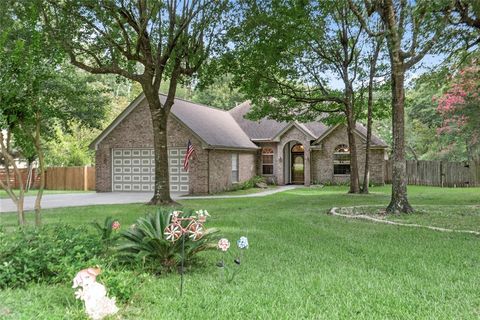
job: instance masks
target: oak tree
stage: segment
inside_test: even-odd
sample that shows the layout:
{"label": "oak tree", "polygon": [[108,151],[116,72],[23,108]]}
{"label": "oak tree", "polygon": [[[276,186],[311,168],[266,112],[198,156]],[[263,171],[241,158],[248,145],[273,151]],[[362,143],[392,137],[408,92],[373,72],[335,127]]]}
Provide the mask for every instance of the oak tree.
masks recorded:
{"label": "oak tree", "polygon": [[[108,0],[67,0],[63,1],[49,0],[41,0],[44,20],[52,37],[67,51],[72,64],[94,74],[115,74],[140,84],[149,106],[153,128],[153,143],[155,151],[155,188],[150,204],[168,204],[172,202],[170,195],[167,146],[167,119],[173,105],[178,84],[197,74],[210,55],[218,54],[223,46],[222,37],[226,23],[225,18],[231,4],[226,0],[124,0],[120,1]],[[159,94],[160,87],[165,80],[169,82],[166,98],[162,100]]]}
{"label": "oak tree", "polygon": [[[294,2],[247,0],[242,2],[242,18],[236,31],[232,35],[234,45],[229,62],[235,76],[236,83],[247,96],[252,99],[254,107],[250,115],[255,118],[267,117],[284,121],[323,121],[331,124],[346,123],[350,155],[350,193],[360,193],[360,184],[357,154],[357,138],[355,133],[359,110],[359,89],[362,75],[367,73],[364,44],[368,36],[349,8],[347,1],[310,1]],[[340,84],[334,89],[331,82],[332,78]]]}
{"label": "oak tree", "polygon": [[[408,200],[407,195],[407,182],[405,152],[405,73],[410,70],[428,54],[434,52],[435,46],[439,45],[442,35],[448,34],[446,19],[430,1],[420,1],[412,2],[405,0],[363,0],[357,1],[349,0],[351,10],[355,13],[360,22],[371,36],[385,36],[390,60],[391,76],[392,110],[393,155],[392,186],[391,201],[387,208],[388,213],[409,213],[414,211]],[[368,27],[368,22],[376,16],[381,18],[385,30],[379,33],[372,30]]]}

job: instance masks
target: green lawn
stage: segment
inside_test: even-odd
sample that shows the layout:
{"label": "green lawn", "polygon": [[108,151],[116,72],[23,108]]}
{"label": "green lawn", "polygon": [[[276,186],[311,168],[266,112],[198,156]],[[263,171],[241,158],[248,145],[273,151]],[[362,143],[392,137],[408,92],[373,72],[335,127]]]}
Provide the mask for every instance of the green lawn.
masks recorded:
{"label": "green lawn", "polygon": [[[202,252],[203,262],[202,267],[186,273],[186,286],[183,298],[178,295],[178,275],[172,274],[157,278],[150,276],[138,287],[136,295],[128,305],[121,305],[121,314],[118,319],[396,319],[480,319],[480,238],[472,235],[435,232],[430,230],[386,225],[331,216],[324,214],[333,206],[370,206],[387,205],[389,198],[389,187],[372,188],[370,195],[347,195],[345,187],[325,187],[296,189],[266,197],[254,198],[211,200],[185,200],[180,202],[187,207],[207,209],[212,216],[207,226],[220,228],[225,236],[233,240],[244,234],[249,238],[250,246],[245,260],[244,271],[230,284],[222,285],[216,264],[221,255],[216,252]],[[453,228],[478,230],[480,225],[480,188],[462,189],[446,189],[422,187],[409,187],[409,200],[421,213],[391,219],[448,225]],[[82,319],[81,304],[74,299],[70,283],[60,286],[34,285],[24,290],[0,290],[0,319]],[[139,216],[153,209],[146,206],[134,204],[44,210],[44,223],[59,222],[82,224],[111,215],[117,217],[123,225],[129,225]],[[1,226],[14,226],[16,219],[13,214],[0,215]]]}
{"label": "green lawn", "polygon": [[[71,193],[90,192],[95,192],[93,191],[87,191],[67,190],[44,190],[44,195],[47,194],[58,194]],[[0,189],[0,199],[4,199],[9,198],[9,196],[4,189]],[[36,196],[37,194],[37,190],[31,190],[24,195],[26,196]],[[15,192],[18,196],[18,192],[16,189]]]}

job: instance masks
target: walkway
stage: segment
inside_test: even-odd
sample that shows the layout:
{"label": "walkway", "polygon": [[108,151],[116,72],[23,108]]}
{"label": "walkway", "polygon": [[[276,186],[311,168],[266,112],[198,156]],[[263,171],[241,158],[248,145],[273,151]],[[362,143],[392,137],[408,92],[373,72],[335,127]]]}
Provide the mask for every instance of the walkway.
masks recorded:
{"label": "walkway", "polygon": [[[152,193],[134,192],[116,192],[98,193],[93,192],[89,193],[52,194],[44,195],[42,201],[42,209],[95,205],[116,204],[145,203],[149,201],[152,196]],[[172,194],[172,198],[177,201],[193,199],[225,199],[238,198],[261,197],[297,188],[299,186],[282,186],[253,194],[239,195],[221,195],[217,196],[213,195],[205,196],[182,196],[182,194]],[[16,212],[16,207],[10,198],[0,199],[0,213],[12,212]],[[25,211],[34,210],[35,196],[27,196],[25,199]]]}

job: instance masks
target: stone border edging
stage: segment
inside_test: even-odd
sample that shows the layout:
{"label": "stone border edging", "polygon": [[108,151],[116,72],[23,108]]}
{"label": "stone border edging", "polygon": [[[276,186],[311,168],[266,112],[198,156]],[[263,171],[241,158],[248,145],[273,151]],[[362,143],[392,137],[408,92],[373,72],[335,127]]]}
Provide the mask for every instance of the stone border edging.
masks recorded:
{"label": "stone border edging", "polygon": [[[367,220],[379,223],[409,227],[424,228],[436,231],[445,232],[467,233],[468,234],[480,235],[480,232],[469,230],[457,230],[439,227],[421,225],[417,224],[413,224],[397,222],[379,219],[366,215],[361,214],[359,215],[343,214],[336,211],[343,208],[334,207],[329,210],[328,214],[335,215],[333,216],[338,216],[351,219],[360,219]],[[356,207],[343,207],[346,209],[353,209]]]}

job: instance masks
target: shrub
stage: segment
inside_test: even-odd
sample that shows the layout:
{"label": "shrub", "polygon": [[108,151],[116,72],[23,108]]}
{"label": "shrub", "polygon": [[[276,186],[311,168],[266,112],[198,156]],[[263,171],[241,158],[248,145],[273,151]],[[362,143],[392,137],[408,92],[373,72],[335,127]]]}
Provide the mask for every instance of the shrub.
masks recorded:
{"label": "shrub", "polygon": [[132,299],[132,297],[144,280],[146,274],[139,274],[133,271],[129,270],[115,270],[111,268],[105,268],[102,272],[97,279],[97,281],[105,285],[106,288],[110,297],[115,297],[117,301],[121,303],[125,303]]}
{"label": "shrub", "polygon": [[91,224],[98,230],[101,240],[104,241],[107,246],[108,246],[112,244],[118,239],[118,235],[117,231],[118,231],[120,227],[120,223],[115,219],[111,217],[107,217],[104,221],[103,225],[96,221]]}
{"label": "shrub", "polygon": [[250,179],[238,184],[234,185],[232,188],[232,190],[244,190],[248,189],[253,188],[255,187],[257,183],[266,183],[266,181],[264,177],[260,176],[255,176]]}
{"label": "shrub", "polygon": [[39,229],[33,229],[27,228],[8,233],[0,232],[0,288],[13,287],[22,287],[32,282],[43,282],[50,283],[69,282],[79,270],[104,262],[105,257],[100,261],[100,257],[104,252],[104,247],[101,240],[94,236],[85,228],[75,228],[71,226],[55,224],[45,226]]}
{"label": "shrub", "polygon": [[[127,230],[121,232],[120,235],[124,242],[117,249],[120,257],[122,257],[128,262],[141,264],[147,270],[156,273],[164,271],[171,271],[180,264],[181,260],[182,241],[181,238],[175,242],[171,242],[166,240],[164,233],[165,228],[172,222],[172,213],[163,209],[159,209],[154,213],[138,219],[134,225]],[[193,263],[196,254],[202,251],[216,248],[216,233],[219,231],[215,229],[208,229],[202,238],[196,241],[191,240],[188,236],[184,235],[185,239],[185,264]],[[189,217],[193,215],[193,211],[188,213],[183,213],[182,217]]]}

